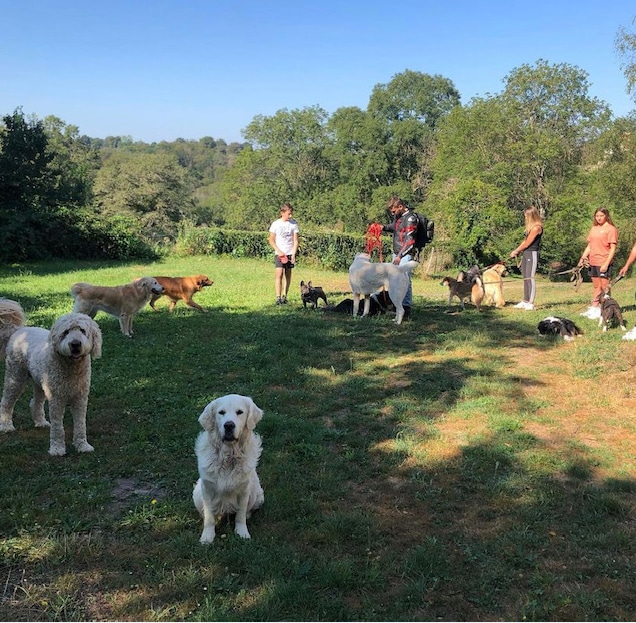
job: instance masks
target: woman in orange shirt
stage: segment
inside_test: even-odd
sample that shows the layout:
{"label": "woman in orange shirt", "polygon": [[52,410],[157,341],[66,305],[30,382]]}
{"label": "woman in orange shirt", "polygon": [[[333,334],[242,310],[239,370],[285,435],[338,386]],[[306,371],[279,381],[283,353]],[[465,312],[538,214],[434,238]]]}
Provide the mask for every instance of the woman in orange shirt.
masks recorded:
{"label": "woman in orange shirt", "polygon": [[588,243],[580,258],[578,265],[583,266],[586,259],[590,262],[588,270],[592,280],[594,291],[594,297],[589,308],[580,315],[593,319],[600,319],[600,301],[603,290],[609,286],[612,272],[612,262],[617,249],[618,237],[618,231],[611,219],[608,208],[601,207],[596,210],[593,223],[587,238]]}

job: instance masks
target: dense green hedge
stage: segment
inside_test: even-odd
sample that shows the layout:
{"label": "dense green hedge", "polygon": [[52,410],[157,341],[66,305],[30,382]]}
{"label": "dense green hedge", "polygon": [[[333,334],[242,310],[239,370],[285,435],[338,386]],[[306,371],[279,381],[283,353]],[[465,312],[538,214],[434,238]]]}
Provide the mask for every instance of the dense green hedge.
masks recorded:
{"label": "dense green hedge", "polygon": [[[227,230],[205,227],[186,227],[180,231],[176,245],[176,253],[180,255],[231,255],[237,257],[253,257],[267,259],[272,257],[272,249],[268,242],[268,232],[262,232]],[[340,233],[306,233],[302,232],[300,238],[299,253],[304,259],[331,270],[347,270],[354,255],[366,249],[366,236]],[[391,257],[391,237],[387,235],[383,239],[383,255],[385,259]]]}

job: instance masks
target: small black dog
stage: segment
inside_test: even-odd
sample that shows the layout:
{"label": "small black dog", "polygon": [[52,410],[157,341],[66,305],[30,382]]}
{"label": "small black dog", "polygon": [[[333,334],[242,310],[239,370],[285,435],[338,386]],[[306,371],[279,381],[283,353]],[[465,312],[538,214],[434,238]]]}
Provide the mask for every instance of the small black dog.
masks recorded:
{"label": "small black dog", "polygon": [[[372,294],[370,298],[370,307],[369,316],[374,316],[384,314],[390,311],[394,311],[395,308],[386,290],[381,292]],[[342,301],[335,306],[329,306],[325,308],[326,311],[342,313],[349,315],[353,314],[353,299],[347,298]],[[359,306],[358,315],[361,316],[363,312],[363,306]]]}
{"label": "small black dog", "polygon": [[606,332],[609,325],[617,324],[620,327],[622,331],[626,331],[626,328],[620,307],[616,300],[611,297],[610,289],[605,289],[601,296],[600,302],[601,312],[601,316],[599,320],[599,326],[602,327],[602,331]]}
{"label": "small black dog", "polygon": [[322,299],[327,306],[328,304],[326,295],[322,287],[317,286],[313,287],[311,281],[307,282],[301,281],[300,284],[301,298],[304,306],[306,309],[307,303],[310,303],[313,309],[317,308],[318,299]]}
{"label": "small black dog", "polygon": [[565,341],[572,341],[578,336],[584,334],[574,322],[566,318],[553,316],[549,316],[540,321],[537,328],[540,335],[561,335]]}

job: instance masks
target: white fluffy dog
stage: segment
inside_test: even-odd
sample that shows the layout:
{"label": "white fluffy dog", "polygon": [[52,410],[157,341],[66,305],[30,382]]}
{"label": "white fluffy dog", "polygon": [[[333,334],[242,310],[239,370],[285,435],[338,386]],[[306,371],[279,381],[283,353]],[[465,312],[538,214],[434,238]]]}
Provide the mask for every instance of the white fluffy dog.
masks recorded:
{"label": "white fluffy dog", "polygon": [[151,299],[155,295],[161,295],[164,291],[163,287],[154,277],[142,277],[129,284],[118,286],[98,286],[82,282],[74,284],[71,289],[71,294],[75,301],[73,311],[87,314],[93,319],[99,311],[103,311],[119,319],[120,327],[123,334],[128,337],[132,337],[132,328],[133,318]]}
{"label": "white fluffy dog", "polygon": [[197,437],[195,448],[198,464],[199,478],[193,489],[193,501],[203,520],[203,531],[200,538],[202,544],[213,543],[216,521],[224,515],[235,513],[235,533],[244,538],[250,538],[246,522],[252,511],[258,509],[264,503],[264,495],[256,470],[262,450],[260,436],[253,431],[264,413],[250,397],[233,394],[218,398],[207,405],[198,420],[204,430]]}
{"label": "white fluffy dog", "polygon": [[368,315],[370,308],[370,296],[384,287],[388,292],[390,298],[396,308],[395,322],[400,325],[404,315],[403,300],[408,289],[410,273],[418,266],[418,262],[412,260],[398,266],[392,263],[377,263],[371,262],[370,255],[366,253],[357,253],[349,269],[349,280],[353,295],[353,315],[357,318],[361,296],[364,296],[364,306],[363,317]]}
{"label": "white fluffy dog", "polygon": [[24,326],[26,320],[24,311],[19,303],[10,299],[0,298],[0,361],[4,361],[5,358],[6,346],[11,336],[19,327]]}
{"label": "white fluffy dog", "polygon": [[[87,442],[86,425],[86,415],[91,379],[91,356],[98,359],[101,355],[102,337],[98,324],[85,314],[69,313],[57,319],[50,330],[34,327],[21,327],[14,331],[6,347],[6,366],[3,392],[0,404],[0,432],[14,431],[13,418],[14,407],[29,381],[33,383],[34,392],[30,404],[31,414],[36,427],[50,427],[50,440],[49,455],[62,457],[66,452],[63,417],[67,405],[73,417],[73,444],[78,452],[89,452],[95,449]],[[48,400],[50,424],[45,418],[44,402]]]}

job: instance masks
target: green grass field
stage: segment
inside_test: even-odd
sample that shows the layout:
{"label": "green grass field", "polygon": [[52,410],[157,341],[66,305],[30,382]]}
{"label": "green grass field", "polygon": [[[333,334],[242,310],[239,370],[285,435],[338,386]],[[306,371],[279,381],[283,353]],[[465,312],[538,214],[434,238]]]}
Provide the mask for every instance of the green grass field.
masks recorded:
{"label": "green grass field", "polygon": [[[16,407],[14,433],[0,435],[0,621],[403,620],[634,620],[636,616],[636,419],[636,343],[622,340],[618,328],[602,334],[594,322],[578,316],[591,296],[591,286],[539,280],[536,312],[512,309],[523,291],[520,277],[506,277],[506,309],[448,309],[440,277],[415,276],[413,317],[398,327],[387,317],[361,319],[302,308],[299,292],[300,279],[322,286],[333,304],[349,296],[347,275],[298,265],[288,306],[275,307],[272,263],[247,259],[198,257],[169,259],[149,265],[83,262],[1,266],[0,295],[20,301],[31,325],[49,327],[58,316],[73,309],[69,289],[76,280],[116,286],[143,275],[208,275],[215,283],[194,298],[210,311],[204,314],[178,304],[173,315],[162,298],[155,313],[148,306],[134,319],[135,338],[122,337],[116,319],[100,313],[96,318],[103,332],[103,357],[95,361],[88,411],[88,439],[95,453],[48,457],[48,431],[32,427],[26,393]],[[211,547],[198,544],[202,523],[190,499],[197,472],[194,450],[199,414],[210,400],[228,392],[250,395],[265,413],[257,429],[264,441],[259,472],[266,504],[249,522],[252,540],[241,539],[223,522]],[[536,323],[550,313],[574,319],[586,334],[571,344],[537,336]],[[636,322],[633,277],[615,286],[630,329]],[[66,414],[67,441],[72,423]]]}

